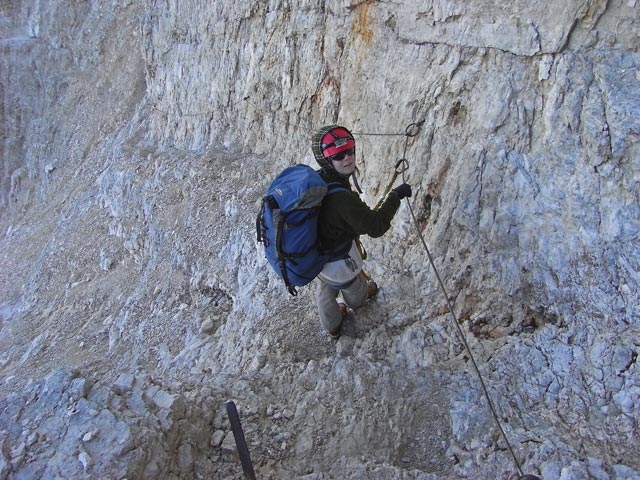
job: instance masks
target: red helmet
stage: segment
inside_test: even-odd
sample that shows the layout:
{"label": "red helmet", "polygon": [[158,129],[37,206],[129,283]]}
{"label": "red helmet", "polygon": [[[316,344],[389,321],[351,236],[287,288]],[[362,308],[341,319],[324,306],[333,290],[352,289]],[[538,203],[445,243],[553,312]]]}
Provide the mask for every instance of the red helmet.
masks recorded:
{"label": "red helmet", "polygon": [[314,133],[312,140],[312,151],[317,162],[324,168],[334,168],[328,158],[344,151],[355,148],[356,144],[353,136],[347,128],[337,125],[328,125],[321,128]]}
{"label": "red helmet", "polygon": [[320,140],[320,146],[323,157],[328,158],[343,151],[355,148],[355,141],[351,133],[345,128],[339,126],[325,133]]}

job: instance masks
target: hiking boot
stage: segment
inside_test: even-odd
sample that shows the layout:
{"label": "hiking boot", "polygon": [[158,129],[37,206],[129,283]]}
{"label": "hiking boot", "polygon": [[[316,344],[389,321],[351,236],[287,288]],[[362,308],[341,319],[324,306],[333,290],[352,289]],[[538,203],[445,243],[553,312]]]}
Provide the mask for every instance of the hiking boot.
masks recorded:
{"label": "hiking boot", "polygon": [[373,281],[369,281],[367,285],[367,300],[368,300],[372,298],[376,295],[378,291],[378,287],[376,283]]}
{"label": "hiking boot", "polygon": [[343,321],[347,313],[347,305],[339,301],[338,306],[341,316],[341,323],[336,328],[332,330],[328,330],[328,332],[332,339],[337,339],[340,337],[342,325],[342,321]]}

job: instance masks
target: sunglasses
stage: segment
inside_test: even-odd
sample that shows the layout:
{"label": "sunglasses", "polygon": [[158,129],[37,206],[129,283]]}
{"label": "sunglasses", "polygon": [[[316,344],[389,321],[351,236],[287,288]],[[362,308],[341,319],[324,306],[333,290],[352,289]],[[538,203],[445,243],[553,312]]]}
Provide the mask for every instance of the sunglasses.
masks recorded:
{"label": "sunglasses", "polygon": [[355,155],[355,148],[350,148],[352,149],[349,149],[334,155],[329,158],[333,161],[343,161],[348,154],[350,156]]}

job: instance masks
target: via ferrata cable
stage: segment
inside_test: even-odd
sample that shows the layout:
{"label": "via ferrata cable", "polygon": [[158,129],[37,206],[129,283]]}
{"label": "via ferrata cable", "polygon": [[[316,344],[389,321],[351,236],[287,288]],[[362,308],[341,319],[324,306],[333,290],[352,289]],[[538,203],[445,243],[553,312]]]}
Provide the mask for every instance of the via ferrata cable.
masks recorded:
{"label": "via ferrata cable", "polygon": [[[521,466],[503,428],[496,411],[481,373],[469,346],[454,309],[448,294],[423,235],[412,206],[408,196],[405,200],[411,215],[413,223],[426,253],[430,264],[434,272],[440,287],[445,297],[449,311],[451,315],[459,337],[471,361],[482,388],[483,392],[488,404],[489,408],[503,438],[513,458],[515,464],[520,476],[524,476]],[[424,121],[410,124],[406,127],[404,149],[402,158],[396,163],[394,179],[401,173],[403,183],[407,183],[406,173],[409,166],[408,160],[406,158],[409,139],[417,135]],[[400,164],[403,167],[398,171]]]}

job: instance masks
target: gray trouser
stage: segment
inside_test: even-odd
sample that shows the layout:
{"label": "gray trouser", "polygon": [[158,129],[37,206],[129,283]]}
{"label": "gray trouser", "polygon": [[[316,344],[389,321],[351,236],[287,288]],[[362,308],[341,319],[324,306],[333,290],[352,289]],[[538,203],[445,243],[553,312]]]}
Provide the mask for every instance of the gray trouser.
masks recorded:
{"label": "gray trouser", "polygon": [[335,330],[340,324],[342,319],[336,299],[341,291],[345,302],[350,308],[355,309],[362,305],[367,299],[368,290],[367,287],[367,281],[359,274],[354,281],[348,287],[341,289],[332,286],[324,282],[318,278],[316,279],[317,285],[316,293],[319,315],[322,327],[326,330]]}

